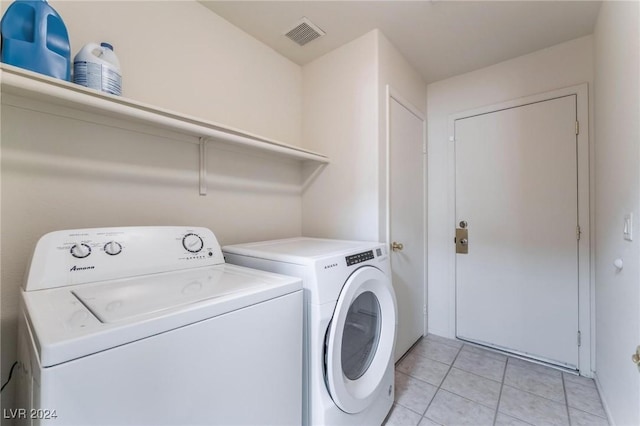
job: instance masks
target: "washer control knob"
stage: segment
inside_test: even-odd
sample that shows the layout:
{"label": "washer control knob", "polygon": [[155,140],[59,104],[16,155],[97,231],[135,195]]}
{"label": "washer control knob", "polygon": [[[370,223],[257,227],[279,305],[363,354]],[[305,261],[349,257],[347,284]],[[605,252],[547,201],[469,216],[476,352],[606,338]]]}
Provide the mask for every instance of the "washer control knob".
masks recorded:
{"label": "washer control knob", "polygon": [[193,233],[189,233],[184,236],[182,242],[184,248],[188,251],[192,253],[197,253],[202,250],[204,245],[201,237]]}
{"label": "washer control knob", "polygon": [[108,254],[114,256],[112,255],[117,255],[121,253],[122,251],[122,246],[117,242],[115,241],[111,241],[104,245],[104,251]]}
{"label": "washer control knob", "polygon": [[89,245],[82,243],[77,243],[79,244],[75,244],[71,247],[70,252],[74,257],[79,258],[85,258],[91,254],[91,249]]}

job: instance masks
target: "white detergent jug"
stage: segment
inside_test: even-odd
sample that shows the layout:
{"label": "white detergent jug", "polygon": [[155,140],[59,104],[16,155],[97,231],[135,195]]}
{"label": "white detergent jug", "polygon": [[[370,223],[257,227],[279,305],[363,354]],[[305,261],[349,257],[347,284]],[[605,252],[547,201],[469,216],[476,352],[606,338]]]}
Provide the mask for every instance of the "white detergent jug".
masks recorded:
{"label": "white detergent jug", "polygon": [[99,45],[95,43],[90,43],[84,46],[74,58],[74,70],[73,81],[77,84],[105,92],[111,94],[118,95],[122,95],[122,78],[119,61],[113,50],[113,46],[104,42]]}

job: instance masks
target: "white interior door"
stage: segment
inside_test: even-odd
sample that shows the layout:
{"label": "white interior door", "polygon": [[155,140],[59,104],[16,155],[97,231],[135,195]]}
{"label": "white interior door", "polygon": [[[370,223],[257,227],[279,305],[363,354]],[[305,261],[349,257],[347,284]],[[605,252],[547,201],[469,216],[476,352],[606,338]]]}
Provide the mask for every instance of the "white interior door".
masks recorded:
{"label": "white interior door", "polygon": [[456,224],[466,220],[468,232],[468,254],[456,254],[456,335],[461,338],[523,354],[576,369],[578,365],[578,203],[576,124],[576,95],[572,95],[455,120],[456,194]]}
{"label": "white interior door", "polygon": [[396,243],[396,249],[392,249],[391,256],[392,279],[398,305],[398,330],[396,342],[395,359],[398,360],[425,332],[425,233],[424,190],[425,184],[424,173],[425,169],[424,136],[425,129],[424,120],[414,111],[392,97],[389,100],[389,159],[390,241]]}

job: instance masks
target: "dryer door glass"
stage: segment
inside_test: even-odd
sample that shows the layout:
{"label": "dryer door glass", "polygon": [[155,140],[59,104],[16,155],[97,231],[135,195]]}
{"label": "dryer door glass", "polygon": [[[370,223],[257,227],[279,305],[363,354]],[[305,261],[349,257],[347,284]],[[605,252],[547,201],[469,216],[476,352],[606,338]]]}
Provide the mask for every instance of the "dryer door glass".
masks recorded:
{"label": "dryer door glass", "polygon": [[348,413],[358,413],[370,406],[382,392],[391,392],[391,389],[384,389],[387,375],[393,373],[393,351],[397,313],[394,291],[388,276],[374,266],[363,266],[352,273],[345,283],[338,299],[326,337],[325,354],[325,375],[328,390],[333,400],[340,409]]}
{"label": "dryer door glass", "polygon": [[375,295],[370,291],[366,291],[358,296],[353,302],[349,308],[347,315],[343,332],[342,343],[342,368],[345,376],[351,380],[355,380],[361,377],[369,367],[376,351],[380,334],[381,323],[380,320],[380,305]]}

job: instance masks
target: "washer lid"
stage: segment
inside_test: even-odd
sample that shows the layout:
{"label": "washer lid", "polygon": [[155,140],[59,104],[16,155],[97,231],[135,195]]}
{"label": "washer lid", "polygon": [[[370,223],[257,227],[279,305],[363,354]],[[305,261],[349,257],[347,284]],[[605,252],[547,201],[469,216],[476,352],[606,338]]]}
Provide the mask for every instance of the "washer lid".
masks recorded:
{"label": "washer lid", "polygon": [[190,270],[156,274],[124,279],[35,291],[22,292],[25,319],[31,333],[42,366],[47,367],[99,352],[225,314],[300,290],[302,286],[300,279],[233,265],[224,264]]}
{"label": "washer lid", "polygon": [[103,323],[112,323],[147,314],[154,313],[209,299],[219,298],[228,295],[267,285],[266,281],[256,280],[255,276],[249,275],[225,273],[223,269],[205,268],[186,272],[121,280],[115,283],[107,283],[88,288],[83,286],[71,292]]}

